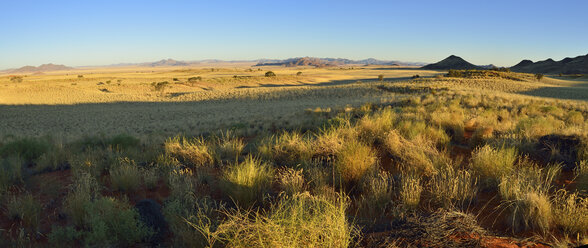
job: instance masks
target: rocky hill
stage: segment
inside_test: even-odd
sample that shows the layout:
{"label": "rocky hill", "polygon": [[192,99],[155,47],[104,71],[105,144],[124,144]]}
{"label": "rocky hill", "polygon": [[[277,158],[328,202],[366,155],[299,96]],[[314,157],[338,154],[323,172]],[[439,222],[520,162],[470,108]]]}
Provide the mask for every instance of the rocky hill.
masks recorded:
{"label": "rocky hill", "polygon": [[26,66],[10,71],[12,73],[33,73],[42,72],[53,71],[66,70],[73,69],[72,67],[68,67],[64,65],[58,65],[50,63],[48,64],[44,64],[37,67],[33,66]]}
{"label": "rocky hill", "polygon": [[459,69],[457,70],[472,69],[483,69],[483,67],[474,65],[468,62],[460,57],[453,55],[451,55],[445,59],[440,61],[436,63],[430,64],[427,65],[422,67],[423,69],[440,70]]}
{"label": "rocky hill", "polygon": [[588,73],[588,55],[584,55],[573,58],[566,58],[560,61],[555,61],[552,59],[542,60],[544,61],[533,62],[530,60],[524,60],[520,62],[516,65],[510,68],[511,70],[516,72],[537,73],[556,74],[560,73],[565,74],[584,74]]}

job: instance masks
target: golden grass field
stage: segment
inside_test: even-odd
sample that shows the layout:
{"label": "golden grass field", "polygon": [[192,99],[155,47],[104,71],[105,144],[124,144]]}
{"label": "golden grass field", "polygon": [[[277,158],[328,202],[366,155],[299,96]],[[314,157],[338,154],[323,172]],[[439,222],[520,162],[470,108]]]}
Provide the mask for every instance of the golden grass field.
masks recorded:
{"label": "golden grass field", "polygon": [[[230,128],[236,126],[244,126],[265,130],[272,127],[293,126],[309,121],[304,111],[310,108],[337,108],[389,101],[403,97],[403,94],[383,91],[376,88],[378,74],[384,75],[384,81],[391,81],[409,85],[416,83],[409,79],[414,75],[430,78],[442,72],[386,66],[350,66],[338,68],[321,68],[253,67],[249,64],[238,63],[234,64],[213,64],[187,68],[163,67],[83,68],[69,71],[49,72],[39,75],[25,75],[21,83],[9,81],[9,75],[0,76],[0,131],[2,135],[39,136],[48,134],[66,139],[82,135],[124,133],[135,135],[163,134],[168,135],[179,133],[195,134],[218,128]],[[588,82],[546,78],[540,82],[493,79],[464,80],[460,79],[431,79],[417,82],[427,85],[485,93],[514,93],[562,99],[586,100],[588,93]],[[164,91],[154,91],[151,82],[170,82]],[[276,73],[277,77],[264,77],[264,73],[271,70]],[[199,76],[203,79],[189,83],[188,78]]]}

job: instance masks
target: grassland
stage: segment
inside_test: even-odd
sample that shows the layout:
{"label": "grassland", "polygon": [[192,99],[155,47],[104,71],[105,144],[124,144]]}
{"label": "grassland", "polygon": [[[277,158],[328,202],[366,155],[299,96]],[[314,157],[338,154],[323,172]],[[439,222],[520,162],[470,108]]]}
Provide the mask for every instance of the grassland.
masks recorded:
{"label": "grassland", "polygon": [[[19,83],[0,76],[0,197],[3,211],[0,216],[1,246],[110,246],[239,247],[490,247],[507,244],[536,247],[546,244],[565,247],[585,244],[588,239],[588,169],[588,83],[577,77],[547,77],[539,81],[531,74],[487,71],[464,72],[463,77],[446,77],[444,72],[409,68],[365,66],[338,68],[266,67],[260,68],[241,65],[233,67],[153,68],[91,68],[41,75],[28,75]],[[264,76],[271,69],[276,77]]]}

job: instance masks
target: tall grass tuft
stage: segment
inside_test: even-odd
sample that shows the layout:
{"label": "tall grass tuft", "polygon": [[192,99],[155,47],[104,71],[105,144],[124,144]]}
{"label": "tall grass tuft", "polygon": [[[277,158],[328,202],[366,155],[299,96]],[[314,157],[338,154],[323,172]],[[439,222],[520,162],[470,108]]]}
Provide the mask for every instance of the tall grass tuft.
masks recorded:
{"label": "tall grass tuft", "polygon": [[502,176],[507,175],[513,170],[515,162],[517,158],[517,151],[513,148],[492,148],[488,144],[473,151],[470,163],[470,166],[473,171],[480,179],[480,183],[483,188],[495,188],[498,184]]}
{"label": "tall grass tuft", "polygon": [[208,239],[208,245],[212,247],[218,244],[229,247],[350,247],[358,233],[357,229],[347,221],[346,212],[348,205],[348,198],[340,195],[334,200],[329,199],[322,196],[313,196],[307,193],[303,193],[284,198],[274,205],[267,213],[238,210],[233,212],[227,212],[227,218],[214,231],[198,223],[191,223],[193,227],[203,232]]}
{"label": "tall grass tuft", "polygon": [[214,154],[215,158],[218,163],[222,164],[223,162],[234,161],[240,156],[243,151],[245,144],[242,138],[238,138],[234,133],[230,131],[225,131],[227,132],[222,132],[219,136],[215,138]]}
{"label": "tall grass tuft", "polygon": [[423,188],[421,184],[421,177],[415,174],[411,173],[409,174],[403,174],[402,177],[400,187],[400,199],[404,207],[409,210],[413,210],[417,208],[420,202],[421,196],[422,191],[423,193]]}
{"label": "tall grass tuft", "polygon": [[364,217],[377,219],[386,214],[386,212],[392,201],[394,194],[394,181],[392,175],[389,173],[384,171],[380,171],[376,173],[371,173],[365,177],[360,186],[362,194],[358,201],[358,215]]}
{"label": "tall grass tuft", "polygon": [[334,166],[341,177],[344,183],[349,185],[357,183],[361,178],[376,167],[376,155],[374,150],[369,146],[357,140],[351,140],[346,142],[342,148],[337,154]]}
{"label": "tall grass tuft", "polygon": [[578,191],[585,193],[583,194],[588,194],[588,160],[582,160],[576,164],[576,166],[574,169],[574,173],[576,177],[577,187]]}
{"label": "tall grass tuft", "polygon": [[23,182],[23,176],[22,171],[23,161],[20,157],[16,156],[11,156],[7,158],[0,158],[0,195],[5,191],[15,184]]}
{"label": "tall grass tuft", "polygon": [[584,236],[588,235],[588,198],[580,196],[578,193],[568,193],[564,190],[559,190],[556,194],[553,200],[553,213],[556,217],[555,219],[556,225],[562,228],[566,234],[573,236]]}
{"label": "tall grass tuft", "polygon": [[120,190],[130,192],[137,190],[141,184],[141,176],[142,172],[137,166],[134,161],[127,158],[119,158],[119,160],[110,170],[110,175],[111,185],[114,190]]}
{"label": "tall grass tuft", "polygon": [[297,132],[284,132],[276,136],[273,136],[264,140],[257,149],[263,157],[273,160],[277,165],[294,167],[294,166],[308,162],[312,156],[310,143],[307,137]]}
{"label": "tall grass tuft", "polygon": [[305,181],[303,171],[303,169],[296,170],[291,168],[283,168],[278,171],[276,178],[281,190],[285,192],[286,194],[291,195],[305,191]]}
{"label": "tall grass tuft", "polygon": [[184,137],[177,136],[166,140],[164,146],[166,153],[173,156],[186,165],[193,167],[205,166],[209,166],[213,164],[213,157],[211,154],[211,150],[205,140],[201,138],[188,139]]}
{"label": "tall grass tuft", "polygon": [[548,195],[552,186],[552,182],[560,172],[560,166],[552,166],[542,169],[523,159],[518,168],[509,175],[504,175],[501,179],[499,186],[499,193],[504,202],[500,204],[511,212],[508,221],[514,231],[537,230],[545,234],[553,224],[554,218],[552,210],[552,203]]}
{"label": "tall grass tuft", "polygon": [[38,227],[41,215],[42,206],[40,202],[35,199],[32,194],[28,193],[24,193],[17,195],[10,195],[4,205],[5,209],[6,216],[12,219],[21,221],[23,227],[30,228],[35,231]]}
{"label": "tall grass tuft", "polygon": [[268,164],[252,157],[253,156],[248,156],[244,162],[227,167],[223,173],[223,178],[222,187],[225,193],[242,206],[252,206],[257,201],[262,199],[263,193],[268,190],[273,178],[274,171],[272,167]]}
{"label": "tall grass tuft", "polygon": [[429,182],[430,188],[430,192],[435,202],[446,208],[456,208],[463,209],[469,207],[474,200],[477,193],[477,180],[470,171],[456,169],[451,165],[447,165],[438,169],[437,173],[432,176]]}

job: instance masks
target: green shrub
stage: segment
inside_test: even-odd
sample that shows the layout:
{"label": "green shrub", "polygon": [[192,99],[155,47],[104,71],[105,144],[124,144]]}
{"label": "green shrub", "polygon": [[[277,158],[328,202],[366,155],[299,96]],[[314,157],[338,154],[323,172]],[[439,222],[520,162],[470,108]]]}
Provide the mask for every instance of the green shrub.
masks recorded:
{"label": "green shrub", "polygon": [[85,246],[129,246],[140,242],[153,234],[153,231],[147,227],[140,221],[138,212],[126,201],[119,201],[114,198],[106,197],[100,197],[99,199],[85,204],[85,209],[86,213],[84,225],[86,230],[83,236]]}
{"label": "green shrub", "polygon": [[211,154],[211,150],[206,142],[203,138],[198,138],[190,140],[184,137],[177,136],[169,139],[164,143],[165,152],[170,155],[178,159],[180,162],[192,167],[203,166],[208,166],[213,165],[213,157]]}
{"label": "green shrub", "polygon": [[513,148],[500,148],[496,149],[486,145],[473,151],[470,162],[470,166],[476,176],[480,177],[480,183],[483,188],[495,188],[498,184],[501,177],[509,174],[513,170],[515,162],[517,158],[517,151]]}
{"label": "green shrub", "polygon": [[193,178],[193,174],[192,170],[188,169],[178,169],[171,172],[168,177],[168,185],[171,191],[169,196],[170,200],[176,200],[184,206],[189,207],[193,205],[196,200],[195,190],[195,186]]}
{"label": "green shrub", "polygon": [[36,166],[35,170],[39,172],[43,172],[61,170],[66,169],[70,165],[70,161],[72,156],[71,152],[61,144],[56,144],[49,150],[40,156],[37,160]]}
{"label": "green shrub", "polygon": [[556,119],[552,116],[542,117],[527,118],[520,120],[516,127],[516,131],[525,137],[533,139],[542,136],[554,133],[557,130],[561,128],[565,125],[563,121]]}
{"label": "green shrub", "polygon": [[36,231],[39,224],[42,205],[34,198],[32,194],[28,193],[23,193],[23,194],[7,196],[9,197],[5,203],[6,215],[7,216],[12,219],[21,221],[22,226],[29,228]]}
{"label": "green shrub", "polygon": [[119,158],[119,161],[110,170],[110,177],[111,187],[115,190],[120,190],[130,192],[137,190],[140,186],[141,182],[141,170],[137,166],[134,161],[127,158]]}
{"label": "green shrub", "polygon": [[[168,201],[164,207],[163,212],[169,224],[170,229],[174,236],[174,245],[185,247],[214,247],[212,244],[208,246],[208,235],[212,230],[216,230],[221,220],[225,217],[223,213],[226,212],[225,205],[207,197],[195,199],[192,205],[187,207],[177,200]],[[198,228],[193,227],[198,224]]]}
{"label": "green shrub", "polygon": [[109,145],[116,149],[122,149],[122,150],[134,147],[136,147],[139,145],[140,141],[139,139],[127,134],[121,134],[116,136],[115,136],[109,141]]}
{"label": "green shrub", "polygon": [[341,149],[336,155],[335,168],[345,184],[349,185],[357,183],[367,173],[371,171],[375,168],[377,160],[375,151],[370,147],[356,140],[350,140],[345,143]]}
{"label": "green shrub", "polygon": [[0,158],[0,194],[7,190],[12,186],[19,183],[23,182],[23,178],[22,169],[23,163],[22,159],[18,156],[11,156],[7,158]]}
{"label": "green shrub", "polygon": [[63,227],[59,226],[53,226],[51,231],[48,235],[49,244],[54,247],[72,247],[76,246],[78,241],[82,238],[83,232],[75,229],[74,227],[70,226]]}
{"label": "green shrub", "polygon": [[64,211],[72,221],[75,225],[82,226],[86,217],[87,213],[85,207],[85,205],[95,200],[99,196],[100,186],[95,178],[91,174],[87,173],[81,173],[75,177],[73,182],[70,187],[71,187],[70,191],[64,200]]}
{"label": "green shrub", "polygon": [[239,210],[234,212],[229,212],[226,220],[220,223],[216,229],[212,230],[205,225],[197,223],[190,223],[204,234],[208,239],[208,246],[220,245],[228,247],[348,247],[353,245],[353,241],[358,235],[357,229],[347,221],[346,212],[349,203],[347,197],[339,196],[333,200],[320,196],[315,196],[305,193],[291,196],[282,199],[265,214],[261,212],[251,212]]}
{"label": "green shrub", "polygon": [[49,150],[50,146],[48,142],[44,140],[38,139],[26,138],[19,139],[3,144],[0,148],[0,156],[3,157],[14,156],[18,156],[24,159],[29,162],[31,162],[38,158],[42,155]]}
{"label": "green shrub", "polygon": [[261,200],[264,192],[266,192],[271,184],[274,172],[272,166],[250,156],[245,159],[244,162],[230,166],[223,171],[223,178],[222,187],[225,193],[242,206],[252,206],[256,201]]}

